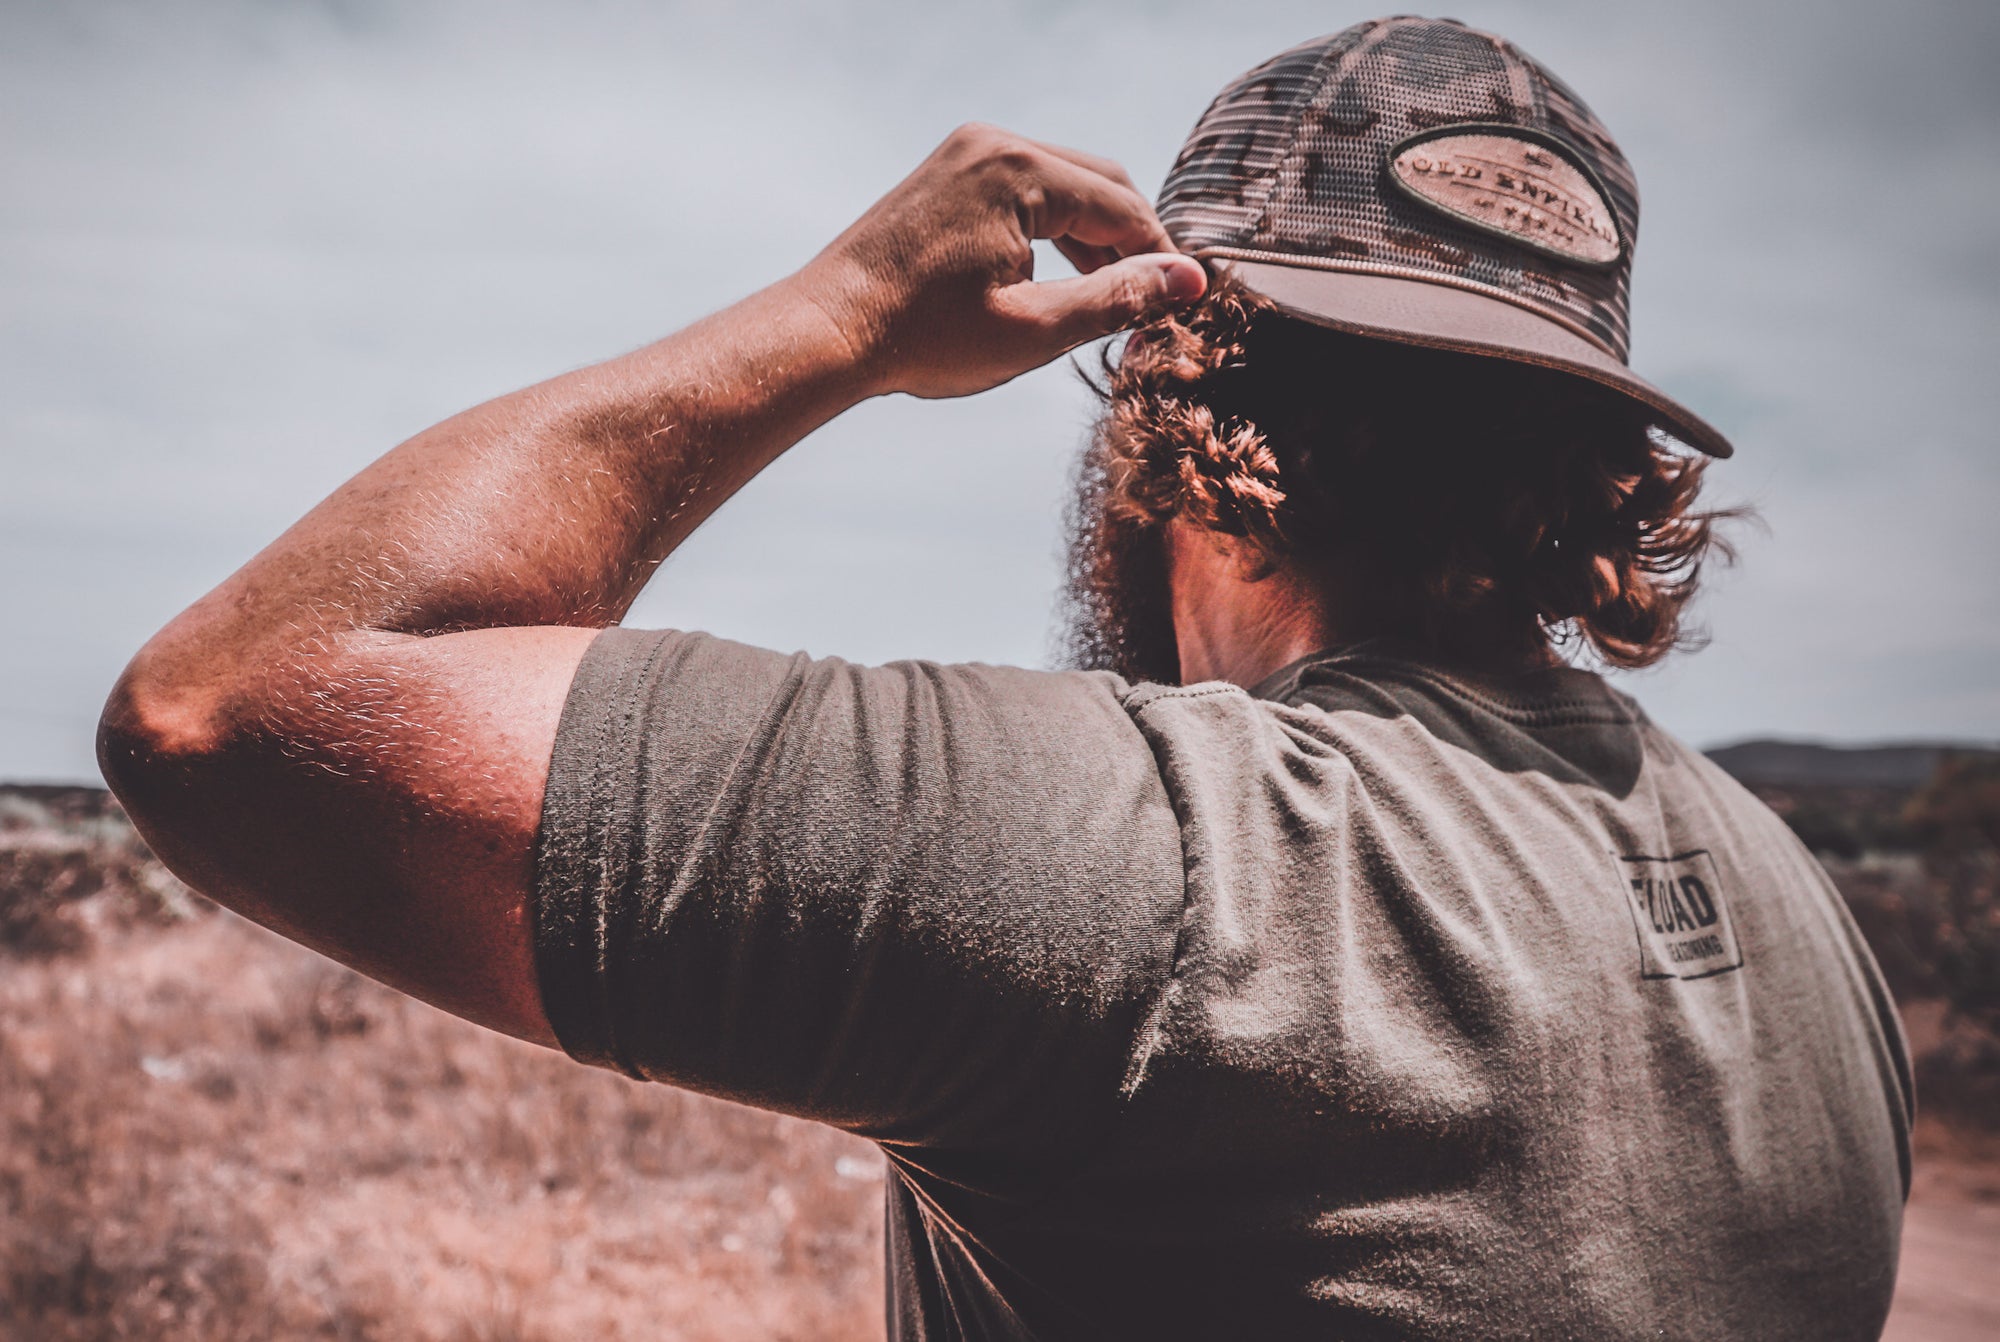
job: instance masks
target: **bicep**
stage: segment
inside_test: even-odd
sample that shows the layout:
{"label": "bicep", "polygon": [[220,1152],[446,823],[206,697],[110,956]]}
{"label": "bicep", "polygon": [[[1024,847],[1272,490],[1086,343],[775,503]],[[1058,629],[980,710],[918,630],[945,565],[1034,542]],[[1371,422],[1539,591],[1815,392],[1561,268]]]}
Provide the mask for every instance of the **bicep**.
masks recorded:
{"label": "bicep", "polygon": [[181,786],[150,789],[133,816],[163,858],[190,883],[240,912],[403,991],[490,1028],[543,1044],[554,1043],[535,981],[531,897],[535,840],[549,758],[571,679],[595,629],[544,627],[468,631],[425,638],[354,634],[272,668],[266,685],[231,707],[221,747],[180,765]]}

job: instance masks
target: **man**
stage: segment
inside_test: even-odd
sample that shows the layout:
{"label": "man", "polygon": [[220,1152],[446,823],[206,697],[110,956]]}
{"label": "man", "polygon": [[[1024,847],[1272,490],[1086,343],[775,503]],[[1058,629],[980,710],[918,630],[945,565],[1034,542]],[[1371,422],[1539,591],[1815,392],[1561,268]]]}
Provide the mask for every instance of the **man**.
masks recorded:
{"label": "man", "polygon": [[[1225,89],[1193,134],[1154,214],[1114,164],[978,127],[962,130],[801,272],[655,346],[470,410],[403,444],[341,489],[140,652],[105,710],[102,764],[142,831],[193,885],[289,935],[469,1019],[622,1071],[839,1124],[889,1152],[890,1327],[897,1337],[1871,1337],[1887,1312],[1908,1170],[1909,1076],[1893,1009],[1839,899],[1781,822],[1560,650],[1579,639],[1612,664],[1645,665],[1672,648],[1714,518],[1693,508],[1704,462],[1729,444],[1625,367],[1625,306],[1637,197],[1617,147],[1573,93],[1507,43],[1446,22],[1367,23],[1283,54]],[[780,451],[867,395],[968,395],[1136,323],[1107,368],[1105,415],[1085,471],[1073,567],[1085,671],[811,661],[694,634],[608,630],[661,559]],[[1083,275],[1032,282],[1032,239],[1052,237]]]}

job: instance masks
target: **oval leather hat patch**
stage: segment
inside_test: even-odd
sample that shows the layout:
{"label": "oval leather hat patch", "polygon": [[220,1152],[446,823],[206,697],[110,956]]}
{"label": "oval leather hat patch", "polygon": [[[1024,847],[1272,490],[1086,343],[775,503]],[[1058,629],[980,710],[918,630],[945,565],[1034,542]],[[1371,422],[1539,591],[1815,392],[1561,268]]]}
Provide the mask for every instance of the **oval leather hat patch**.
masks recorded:
{"label": "oval leather hat patch", "polygon": [[1501,125],[1434,130],[1402,142],[1392,153],[1393,178],[1414,198],[1452,217],[1568,261],[1600,266],[1618,263],[1626,250],[1613,212],[1593,176],[1553,144]]}

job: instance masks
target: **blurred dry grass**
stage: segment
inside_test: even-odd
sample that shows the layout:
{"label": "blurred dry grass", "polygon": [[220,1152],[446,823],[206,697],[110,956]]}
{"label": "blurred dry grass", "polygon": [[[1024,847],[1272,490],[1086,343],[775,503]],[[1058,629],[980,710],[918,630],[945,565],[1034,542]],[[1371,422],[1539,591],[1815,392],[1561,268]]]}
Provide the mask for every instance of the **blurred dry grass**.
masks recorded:
{"label": "blurred dry grass", "polygon": [[152,861],[116,814],[79,797],[0,793],[0,1336],[9,1339],[408,1339],[467,1342],[660,1337],[844,1339],[882,1335],[881,1160],[870,1145],[825,1129],[622,1079],[464,1024],[359,977],[188,895]]}
{"label": "blurred dry grass", "polygon": [[[539,1339],[844,1339],[882,1336],[881,1159],[869,1144],[818,1127],[619,1078],[461,1023],[325,961],[189,894],[154,861],[104,794],[87,789],[0,789],[0,1342],[310,1338],[428,1342],[534,1342]],[[1961,1342],[2000,1335],[2000,1279],[1986,1269],[2000,1248],[2000,1038],[1980,1019],[1929,995],[1904,1002],[1926,1096],[1892,1342]],[[1942,906],[1924,894],[1935,874],[1911,857],[1843,859],[1829,861],[1901,990],[1925,989]]]}

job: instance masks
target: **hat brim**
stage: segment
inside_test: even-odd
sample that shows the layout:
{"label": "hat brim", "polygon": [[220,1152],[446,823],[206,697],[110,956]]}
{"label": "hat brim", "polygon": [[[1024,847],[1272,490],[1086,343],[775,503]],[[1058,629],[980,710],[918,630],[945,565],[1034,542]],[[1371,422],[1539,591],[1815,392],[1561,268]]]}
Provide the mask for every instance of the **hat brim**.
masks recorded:
{"label": "hat brim", "polygon": [[1712,457],[1730,458],[1734,448],[1720,432],[1634,373],[1625,364],[1583,336],[1520,305],[1441,282],[1221,256],[1203,257],[1218,275],[1231,275],[1289,315],[1337,331],[1432,348],[1494,357],[1573,373],[1628,396],[1656,414],[1659,426],[1680,441]]}

